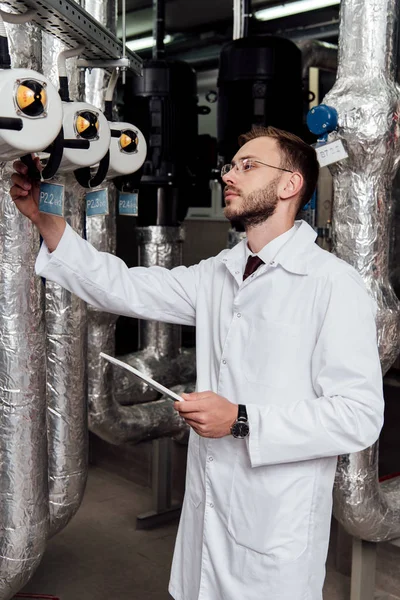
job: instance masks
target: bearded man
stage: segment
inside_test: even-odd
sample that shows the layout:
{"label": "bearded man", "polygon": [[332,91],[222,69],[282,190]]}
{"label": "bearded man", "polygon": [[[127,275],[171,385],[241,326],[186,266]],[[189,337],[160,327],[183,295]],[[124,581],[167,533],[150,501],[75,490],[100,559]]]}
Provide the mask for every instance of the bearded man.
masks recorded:
{"label": "bearded man", "polygon": [[38,212],[38,185],[27,178],[25,165],[16,162],[11,195],[20,211],[37,226],[44,240],[36,264],[37,274],[60,284],[99,309],[138,318],[196,326],[197,392],[183,395],[184,402],[175,402],[175,407],[190,426],[186,491],[175,549],[169,591],[176,600],[321,600],[330,527],[333,482],[338,455],[361,451],[377,440],[383,421],[382,376],[376,341],[375,307],[355,269],[315,244],[316,233],[305,221],[295,221],[299,208],[309,202],[317,183],[318,165],[314,149],[292,134],[272,128],[257,128],[240,138],[240,148],[231,163],[222,167],[227,219],[242,222],[248,237],[231,249],[188,268],[129,268],[117,257],[97,251],[70,228],[62,218]]}

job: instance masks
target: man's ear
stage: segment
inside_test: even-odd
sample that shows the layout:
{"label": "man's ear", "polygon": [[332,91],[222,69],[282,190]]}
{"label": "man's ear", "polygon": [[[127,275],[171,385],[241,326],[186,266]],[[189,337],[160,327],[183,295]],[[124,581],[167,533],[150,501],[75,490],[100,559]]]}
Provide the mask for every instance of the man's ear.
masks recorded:
{"label": "man's ear", "polygon": [[304,179],[301,173],[297,172],[292,173],[284,176],[281,180],[278,186],[278,194],[281,199],[284,200],[290,199],[299,194],[303,186]]}

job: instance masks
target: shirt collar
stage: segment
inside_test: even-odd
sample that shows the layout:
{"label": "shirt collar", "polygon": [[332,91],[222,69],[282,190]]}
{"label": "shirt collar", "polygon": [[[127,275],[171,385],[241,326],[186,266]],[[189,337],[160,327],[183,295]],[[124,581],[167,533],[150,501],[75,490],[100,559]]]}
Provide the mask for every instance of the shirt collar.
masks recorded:
{"label": "shirt collar", "polygon": [[[311,226],[303,220],[295,221],[295,231],[278,251],[273,261],[273,266],[281,265],[286,270],[292,273],[303,275],[309,274],[308,253],[308,246],[316,241],[317,234]],[[219,259],[226,263],[241,263],[244,265],[250,252],[247,245],[247,238],[245,238],[226,253]],[[268,243],[258,254],[264,261],[263,254],[266,256],[267,249],[269,245]],[[270,263],[272,259],[267,260]],[[284,235],[289,234],[287,231]],[[280,235],[276,240],[279,240]]]}

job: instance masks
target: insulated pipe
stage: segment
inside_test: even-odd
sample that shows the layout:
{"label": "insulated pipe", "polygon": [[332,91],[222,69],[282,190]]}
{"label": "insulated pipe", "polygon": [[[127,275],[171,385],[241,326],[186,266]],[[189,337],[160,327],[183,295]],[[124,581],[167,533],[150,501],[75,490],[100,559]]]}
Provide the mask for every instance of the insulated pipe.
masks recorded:
{"label": "insulated pipe", "polygon": [[[339,116],[339,136],[343,141],[349,156],[346,160],[336,163],[331,169],[334,179],[333,226],[333,249],[338,256],[353,265],[363,278],[368,290],[377,303],[377,324],[379,348],[383,374],[387,371],[399,353],[400,345],[400,304],[390,284],[388,252],[393,209],[392,186],[399,156],[399,129],[400,93],[395,81],[399,0],[343,0],[341,7],[338,74],[336,83],[323,102],[336,108]],[[364,451],[339,458],[334,495],[334,514],[349,533],[364,540],[375,542],[389,540],[400,536],[400,492],[399,479],[394,484],[398,492],[385,493],[385,487],[378,484],[378,443]]]}
{"label": "insulated pipe", "polygon": [[321,41],[315,40],[308,40],[296,42],[302,53],[302,74],[303,80],[308,78],[310,67],[315,67],[334,72],[337,70],[338,54],[338,48],[336,45]]}
{"label": "insulated pipe", "polygon": [[[85,302],[55,283],[47,281],[46,286],[47,375],[47,426],[48,432],[50,536],[56,534],[65,527],[77,511],[81,503],[86,485],[88,466],[87,395],[86,359],[87,337],[87,315]],[[65,186],[64,215],[67,221],[78,233],[83,234],[84,210],[84,192],[72,174],[55,178],[54,182]]]}
{"label": "insulated pipe", "polygon": [[[9,197],[11,165],[7,167],[2,163],[0,171],[0,243],[1,263],[0,272],[1,282],[0,341],[0,504],[1,508],[0,531],[0,600],[9,600],[30,578],[36,569],[44,553],[48,529],[47,445],[46,438],[44,301],[42,281],[35,276],[34,265],[40,242],[38,233],[29,221],[19,213]],[[6,25],[10,40],[10,52],[13,68],[26,67],[40,71],[40,32],[37,27],[28,24],[23,27]]]}
{"label": "insulated pipe", "polygon": [[165,30],[165,0],[153,0],[153,37],[154,41],[152,51],[152,56],[153,60],[163,59],[165,56],[165,48],[164,44]]}
{"label": "insulated pipe", "polygon": [[[47,429],[49,464],[48,474],[49,486],[50,537],[64,528],[79,508],[83,497],[87,478],[87,398],[86,361],[86,306],[84,302],[59,286],[51,282],[46,282],[47,377],[46,395],[47,399]],[[53,182],[64,186],[64,214],[66,219],[78,233],[83,233],[84,203],[84,190],[76,183],[73,173],[65,176],[57,176]],[[48,34],[43,34],[43,71],[57,85],[58,79],[57,59],[66,48],[59,40]],[[77,79],[78,75],[75,61],[70,59],[68,66],[69,84],[73,95],[75,95],[78,83]],[[65,62],[61,69],[66,77]]]}
{"label": "insulated pipe", "polygon": [[[181,349],[181,326],[155,321],[139,320],[139,351],[119,358],[153,378],[161,382],[167,387],[192,382],[196,377],[194,349]],[[150,226],[136,229],[139,248],[139,266],[149,267],[157,265],[169,269],[182,264],[182,245],[184,238],[183,229],[179,227],[157,226]],[[137,378],[113,366],[114,382],[114,394],[119,403],[126,405],[147,402],[157,399],[158,393]]]}

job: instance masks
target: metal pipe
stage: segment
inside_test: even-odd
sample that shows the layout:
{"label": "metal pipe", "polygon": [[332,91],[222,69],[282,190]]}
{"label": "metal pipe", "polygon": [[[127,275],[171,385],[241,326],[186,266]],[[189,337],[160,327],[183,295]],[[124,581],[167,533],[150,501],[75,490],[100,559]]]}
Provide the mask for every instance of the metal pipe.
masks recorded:
{"label": "metal pipe", "polygon": [[302,52],[302,75],[303,79],[308,79],[308,76],[310,67],[315,67],[334,72],[337,72],[338,54],[338,48],[336,45],[316,40],[301,40],[296,43]]}
{"label": "metal pipe", "polygon": [[165,30],[165,0],[153,0],[153,36],[154,42],[152,52],[152,57],[154,60],[163,59],[165,56],[165,48],[164,44]]}
{"label": "metal pipe", "polygon": [[[339,115],[339,136],[343,141],[349,156],[346,160],[336,163],[331,169],[334,179],[333,230],[334,252],[357,269],[377,304],[377,329],[382,371],[386,372],[398,355],[400,348],[400,304],[389,281],[389,242],[393,210],[392,185],[400,154],[398,121],[400,93],[395,81],[399,0],[342,0],[341,11],[338,76],[333,88],[324,99],[324,103],[335,107]],[[385,486],[378,483],[378,443],[363,452],[339,457],[334,496],[334,514],[350,534],[368,541],[385,541],[400,536],[400,492],[399,479],[394,483],[396,490],[386,494]]]}
{"label": "metal pipe", "polygon": [[239,39],[247,37],[248,33],[249,20],[251,16],[251,4],[250,0],[234,0],[233,7],[234,18],[233,29],[233,39]]}
{"label": "metal pipe", "polygon": [[[39,564],[45,549],[48,527],[47,446],[46,435],[44,299],[42,282],[34,274],[34,263],[40,242],[38,233],[29,221],[19,213],[9,196],[11,166],[3,163],[0,170],[0,230],[1,276],[0,297],[1,304],[0,325],[0,500],[1,509],[0,530],[0,599],[9,600],[29,580]],[[41,34],[37,27],[28,23],[22,26],[6,24],[12,67],[41,70]]]}

